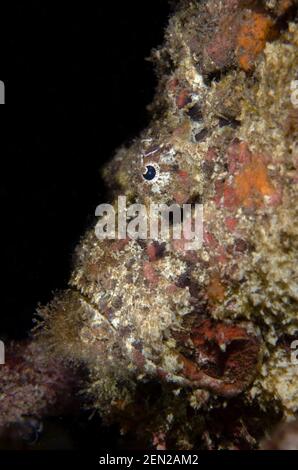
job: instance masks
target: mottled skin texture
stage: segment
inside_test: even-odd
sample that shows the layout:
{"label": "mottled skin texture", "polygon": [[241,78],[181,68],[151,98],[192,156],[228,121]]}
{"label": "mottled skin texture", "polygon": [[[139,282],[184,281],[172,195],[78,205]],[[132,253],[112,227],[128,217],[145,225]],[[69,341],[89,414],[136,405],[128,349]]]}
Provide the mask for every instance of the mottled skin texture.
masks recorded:
{"label": "mottled skin texture", "polygon": [[[121,148],[103,172],[115,209],[117,195],[125,195],[130,203],[202,203],[204,207],[204,244],[200,250],[185,250],[185,240],[98,240],[92,227],[79,243],[69,289],[40,311],[43,318],[38,335],[41,344],[73,364],[84,364],[89,371],[90,378],[84,389],[93,407],[109,420],[119,421],[123,431],[140,440],[140,445],[160,448],[253,448],[276,421],[294,416],[298,407],[296,370],[290,361],[290,345],[296,334],[298,297],[297,288],[297,148],[298,118],[291,100],[291,84],[298,70],[298,29],[295,23],[296,1],[243,2],[238,0],[195,2],[184,0],[170,21],[164,46],[153,53],[160,80],[152,110],[152,123],[129,148]],[[147,164],[157,169],[157,178],[150,182],[144,180]],[[280,368],[281,359],[288,367]]]}

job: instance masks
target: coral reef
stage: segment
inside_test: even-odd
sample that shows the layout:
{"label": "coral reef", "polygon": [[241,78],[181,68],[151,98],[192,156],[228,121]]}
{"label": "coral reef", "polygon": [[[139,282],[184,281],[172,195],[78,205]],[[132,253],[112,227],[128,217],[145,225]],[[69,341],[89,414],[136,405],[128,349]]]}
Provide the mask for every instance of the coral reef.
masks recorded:
{"label": "coral reef", "polygon": [[0,429],[7,427],[12,427],[17,424],[19,430],[31,426],[32,420],[35,424],[44,414],[49,415],[59,414],[69,406],[70,398],[76,389],[76,379],[70,368],[55,356],[51,357],[46,353],[44,347],[36,341],[31,342],[15,343],[11,343],[6,350],[6,356],[5,365],[2,365],[0,369],[1,391],[0,396]]}
{"label": "coral reef", "polygon": [[[298,337],[297,236],[298,127],[297,112],[291,100],[291,87],[298,73],[298,48],[297,2],[289,0],[244,1],[240,0],[183,0],[177,5],[166,32],[164,45],[151,53],[160,80],[152,107],[152,122],[129,147],[121,147],[103,172],[116,212],[118,195],[125,195],[128,201],[149,207],[152,202],[168,204],[201,203],[204,207],[204,243],[200,250],[186,250],[184,239],[124,240],[98,240],[94,228],[88,230],[76,250],[76,258],[68,289],[39,311],[41,320],[35,334],[49,361],[58,356],[63,363],[87,367],[89,379],[83,386],[86,401],[109,422],[119,422],[123,433],[134,436],[139,445],[164,449],[221,449],[258,448],[260,440],[281,420],[293,419],[298,409],[298,368],[291,360],[291,344]],[[2,424],[12,419],[6,412],[8,391],[4,388],[0,420]],[[33,413],[20,403],[21,409],[16,409],[14,419],[18,422],[23,414]],[[48,407],[39,402],[27,406],[46,413]],[[44,392],[50,404],[52,385],[46,382]],[[40,372],[40,390],[47,372]],[[59,368],[53,382],[58,380]]]}

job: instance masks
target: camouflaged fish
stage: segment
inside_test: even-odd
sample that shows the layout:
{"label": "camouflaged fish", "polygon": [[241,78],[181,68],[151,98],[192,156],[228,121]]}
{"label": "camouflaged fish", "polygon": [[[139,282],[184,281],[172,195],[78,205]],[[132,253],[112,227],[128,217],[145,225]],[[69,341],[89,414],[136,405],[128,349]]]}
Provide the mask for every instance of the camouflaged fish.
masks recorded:
{"label": "camouflaged fish", "polygon": [[298,366],[292,361],[291,346],[297,336],[298,322],[297,253],[298,111],[291,98],[298,70],[298,31],[296,11],[297,2],[284,0],[251,2],[209,0],[198,2],[184,0],[169,21],[164,45],[153,53],[160,79],[152,108],[152,123],[129,147],[120,148],[103,173],[116,214],[118,195],[124,195],[131,204],[202,204],[204,209],[204,234],[202,247],[197,250],[186,250],[186,239],[132,239],[98,240],[94,227],[88,230],[76,250],[76,258],[68,289],[39,311],[43,321],[37,332],[37,339],[66,361],[87,367],[89,378],[83,388],[92,407],[108,420],[119,422],[123,432],[159,449],[172,448],[255,448],[260,438],[278,421],[294,417],[298,407]]}

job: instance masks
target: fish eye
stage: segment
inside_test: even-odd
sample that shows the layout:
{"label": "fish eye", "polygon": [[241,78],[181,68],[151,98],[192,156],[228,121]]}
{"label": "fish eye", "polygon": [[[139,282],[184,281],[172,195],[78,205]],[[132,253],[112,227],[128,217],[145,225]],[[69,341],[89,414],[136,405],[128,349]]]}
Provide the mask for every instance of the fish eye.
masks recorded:
{"label": "fish eye", "polygon": [[155,182],[158,178],[159,174],[159,167],[155,164],[151,164],[153,163],[145,165],[146,170],[144,174],[143,172],[143,177],[146,181],[151,183]]}

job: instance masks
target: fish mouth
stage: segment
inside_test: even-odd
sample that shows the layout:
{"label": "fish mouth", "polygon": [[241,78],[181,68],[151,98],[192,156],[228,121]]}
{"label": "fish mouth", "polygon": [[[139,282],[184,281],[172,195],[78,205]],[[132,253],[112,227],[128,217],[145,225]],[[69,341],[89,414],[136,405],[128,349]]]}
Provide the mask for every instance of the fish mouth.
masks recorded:
{"label": "fish mouth", "polygon": [[[189,382],[193,386],[208,390],[216,395],[231,398],[240,394],[251,385],[257,375],[261,346],[259,338],[250,332],[251,325],[225,323],[218,321],[217,322],[207,319],[202,321],[200,325],[193,328],[188,337],[183,338],[184,348],[180,356],[182,365],[182,374]],[[191,344],[191,349],[188,350],[189,344]]]}

